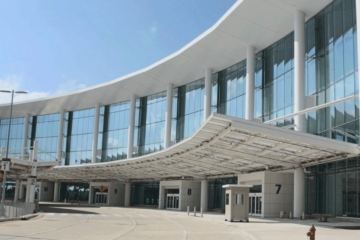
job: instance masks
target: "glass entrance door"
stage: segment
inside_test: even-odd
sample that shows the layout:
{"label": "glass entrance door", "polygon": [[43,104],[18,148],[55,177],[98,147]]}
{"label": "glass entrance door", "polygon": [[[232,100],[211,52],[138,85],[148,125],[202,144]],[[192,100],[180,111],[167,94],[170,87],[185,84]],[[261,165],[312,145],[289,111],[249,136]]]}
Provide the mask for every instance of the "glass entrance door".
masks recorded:
{"label": "glass entrance door", "polygon": [[179,208],[179,194],[167,194],[166,203],[166,209],[173,209],[178,210]]}
{"label": "glass entrance door", "polygon": [[95,199],[95,204],[106,205],[107,203],[107,193],[96,192]]}
{"label": "glass entrance door", "polygon": [[250,192],[249,197],[249,214],[252,215],[259,215],[259,217],[262,213],[262,194],[256,193],[251,194]]}

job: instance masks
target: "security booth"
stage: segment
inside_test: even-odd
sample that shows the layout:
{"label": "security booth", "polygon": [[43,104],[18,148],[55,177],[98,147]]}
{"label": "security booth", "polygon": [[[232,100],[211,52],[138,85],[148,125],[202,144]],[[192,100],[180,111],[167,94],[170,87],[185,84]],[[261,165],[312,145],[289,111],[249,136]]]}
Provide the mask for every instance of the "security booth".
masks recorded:
{"label": "security booth", "polygon": [[252,186],[253,188],[253,185],[244,185],[228,184],[230,185],[225,185],[222,187],[226,189],[225,194],[225,221],[238,221],[242,222],[243,220],[249,222],[249,191]]}

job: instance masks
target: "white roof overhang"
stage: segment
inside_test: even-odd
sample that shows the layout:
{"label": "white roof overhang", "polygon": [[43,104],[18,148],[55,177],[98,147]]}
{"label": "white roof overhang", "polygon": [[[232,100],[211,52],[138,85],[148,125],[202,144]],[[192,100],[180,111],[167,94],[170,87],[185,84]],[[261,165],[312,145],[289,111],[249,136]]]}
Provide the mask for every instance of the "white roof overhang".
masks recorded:
{"label": "white roof overhang", "polygon": [[[333,0],[238,0],[215,25],[178,51],[146,68],[111,81],[71,93],[47,98],[28,101],[14,104],[13,117],[22,117],[26,114],[35,115],[58,113],[63,109],[70,111],[92,108],[98,103],[105,105],[129,100],[132,93],[139,97],[146,96],[166,90],[166,84],[171,83],[177,86],[185,84],[204,77],[204,68],[210,68],[215,72],[222,70],[246,58],[246,49],[248,45],[252,45],[259,51],[269,46],[285,36],[294,29],[293,13],[298,9],[304,11],[308,20]],[[0,119],[8,118],[9,104],[0,105]]]}
{"label": "white roof overhang", "polygon": [[265,171],[281,171],[310,166],[360,155],[359,146],[356,144],[348,143],[314,135],[281,128],[256,122],[231,117],[219,114],[213,113],[199,129],[189,138],[165,150],[143,156],[130,159],[103,163],[85,164],[77,166],[58,166],[46,171],[39,173],[39,178],[50,180],[54,179],[91,181],[102,180],[138,180],[185,179],[197,179],[210,178],[218,176],[235,176],[242,174]]}

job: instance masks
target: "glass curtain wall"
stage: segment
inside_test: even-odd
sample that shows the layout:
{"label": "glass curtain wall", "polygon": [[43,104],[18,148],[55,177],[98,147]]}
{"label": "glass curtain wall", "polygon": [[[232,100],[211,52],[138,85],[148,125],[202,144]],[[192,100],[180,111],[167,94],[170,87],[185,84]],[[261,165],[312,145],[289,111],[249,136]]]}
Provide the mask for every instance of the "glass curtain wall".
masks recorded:
{"label": "glass curtain wall", "polygon": [[[306,53],[307,57],[306,64],[306,90],[307,96],[312,96],[316,97],[316,104],[319,105],[341,99],[358,93],[358,81],[357,32],[355,8],[355,0],[336,0],[331,4],[306,23],[306,30],[307,38]],[[355,133],[358,131],[359,105],[359,99],[354,99],[315,111],[307,114],[307,120],[308,132],[343,141],[354,142],[358,142],[358,137]]]}
{"label": "glass curtain wall", "polygon": [[[294,74],[293,65],[294,39],[293,32],[266,49],[262,53],[257,55],[256,68],[255,92],[256,104],[256,116],[259,117],[259,106],[262,106],[262,115],[263,121],[266,121],[284,116],[293,113],[294,95]],[[287,119],[276,123],[277,126],[283,126],[293,124],[293,119]],[[260,80],[262,74],[262,104],[259,104],[261,92]],[[262,63],[258,62],[262,57]],[[258,69],[262,66],[262,70]]]}
{"label": "glass curtain wall", "polygon": [[[217,96],[215,96],[211,99],[215,102],[215,98],[217,101],[217,112],[223,114],[235,117],[241,118],[245,118],[246,94],[246,60],[241,62],[221,71],[217,73],[213,74],[213,82],[216,82],[217,82],[218,86]],[[213,83],[213,94],[216,94],[215,90],[216,88]]]}
{"label": "glass curtain wall", "polygon": [[31,119],[31,126],[30,143],[32,147],[35,140],[39,141],[39,147],[40,151],[38,153],[38,159],[45,161],[55,161],[57,156],[58,135],[60,114],[52,114],[48,115],[45,115],[33,117]]}
{"label": "glass curtain wall", "polygon": [[60,188],[60,201],[68,200],[81,201],[88,201],[89,197],[89,184],[87,183],[61,183]]}
{"label": "glass curtain wall", "polygon": [[158,205],[159,203],[159,182],[139,182],[137,183],[132,183],[131,186],[131,205]]}
{"label": "glass curtain wall", "polygon": [[166,92],[167,91],[140,98],[136,100],[135,120],[134,139],[134,146],[137,146],[139,152],[133,156],[140,156],[155,152],[164,149],[165,120],[166,106]]}
{"label": "glass curtain wall", "polygon": [[306,213],[309,214],[317,213],[322,214],[332,214],[337,216],[360,217],[360,170],[359,159],[353,158],[331,163],[323,164],[306,169],[312,173],[306,175]]}
{"label": "glass curtain wall", "polygon": [[64,141],[66,138],[66,144],[65,148],[66,154],[65,165],[77,165],[85,163],[90,163],[92,155],[92,146],[94,122],[94,108],[71,112],[66,113],[66,122],[67,132],[65,136]]}
{"label": "glass curtain wall", "polygon": [[98,148],[102,150],[101,159],[97,159],[103,162],[113,161],[127,158],[128,135],[129,121],[130,101],[109,105],[101,108],[100,113],[99,129]]}
{"label": "glass curtain wall", "polygon": [[[20,154],[22,153],[23,141],[24,123],[25,119],[23,118],[13,118],[11,122],[10,136],[9,149],[12,149],[19,148],[11,151],[10,154]],[[9,124],[9,119],[3,119],[1,120],[0,121],[0,151],[2,148],[6,149],[7,147],[7,143]]]}
{"label": "glass curtain wall", "polygon": [[175,109],[173,105],[173,123],[176,128],[176,135],[173,127],[172,141],[179,142],[191,136],[200,126],[203,122],[204,96],[205,79],[201,79],[185,85],[184,85],[174,89],[174,94],[175,98],[173,102],[177,105]]}
{"label": "glass curtain wall", "polygon": [[227,189],[223,189],[222,186],[228,184],[237,184],[237,177],[232,177],[234,178],[225,178],[213,179],[209,179],[208,203],[208,208],[211,209],[224,209],[225,207],[225,190]]}

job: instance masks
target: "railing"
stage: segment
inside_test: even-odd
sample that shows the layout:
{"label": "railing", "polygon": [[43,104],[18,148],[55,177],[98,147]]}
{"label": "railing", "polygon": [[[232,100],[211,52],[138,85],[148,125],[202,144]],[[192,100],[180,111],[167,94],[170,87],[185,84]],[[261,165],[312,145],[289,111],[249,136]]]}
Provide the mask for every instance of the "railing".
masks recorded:
{"label": "railing", "polygon": [[[29,161],[29,156],[30,148],[28,147],[24,148],[15,148],[9,149],[9,158],[17,159],[22,160]],[[56,157],[40,149],[38,151],[38,162],[50,162],[57,161]],[[2,149],[0,149],[0,158],[5,157],[6,155],[6,149],[4,148]],[[25,155],[23,154],[24,152],[25,154]]]}
{"label": "railing", "polygon": [[[27,217],[29,215],[33,213],[34,207],[34,203],[26,203],[20,202],[14,203],[5,201],[4,206],[4,214],[1,213],[0,218],[0,219],[9,218]],[[1,208],[0,210],[1,212]]]}

